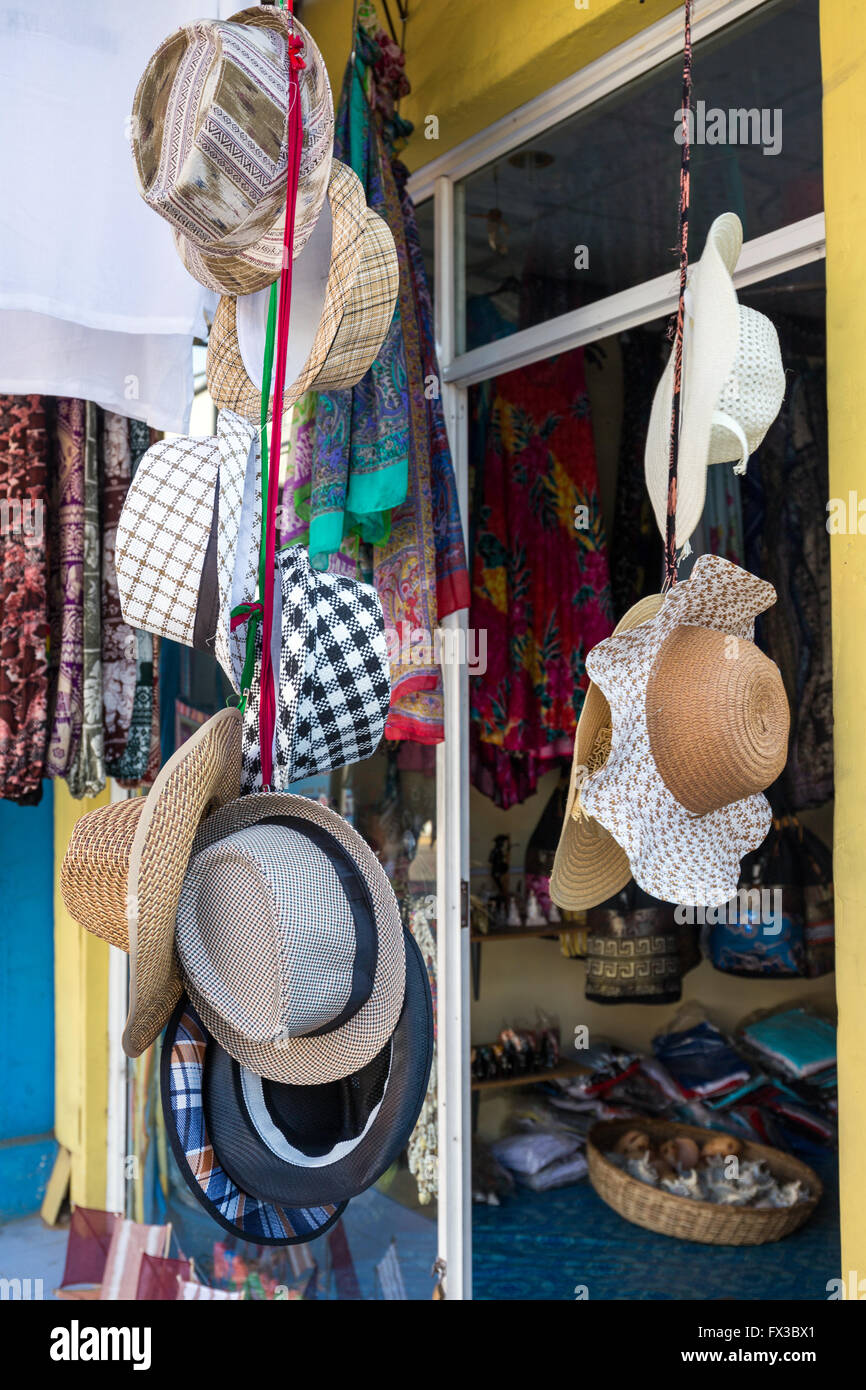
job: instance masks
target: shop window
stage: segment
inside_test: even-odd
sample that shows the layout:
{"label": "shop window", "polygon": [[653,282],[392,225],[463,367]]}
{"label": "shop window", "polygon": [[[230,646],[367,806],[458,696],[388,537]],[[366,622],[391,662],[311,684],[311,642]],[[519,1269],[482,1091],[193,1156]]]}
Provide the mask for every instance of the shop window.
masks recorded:
{"label": "shop window", "polygon": [[[455,184],[457,355],[642,283],[672,269],[680,159],[674,142],[682,59],[675,58]],[[748,241],[823,210],[819,0],[782,0],[765,6],[695,46],[693,63],[695,118],[691,156],[691,245],[702,246],[712,219],[723,209],[738,213]]]}

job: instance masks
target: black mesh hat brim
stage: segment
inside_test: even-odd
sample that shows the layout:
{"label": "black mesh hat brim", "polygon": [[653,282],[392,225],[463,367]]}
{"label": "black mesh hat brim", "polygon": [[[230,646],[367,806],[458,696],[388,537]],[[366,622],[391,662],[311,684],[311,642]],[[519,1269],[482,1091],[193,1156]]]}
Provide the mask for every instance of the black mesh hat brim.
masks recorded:
{"label": "black mesh hat brim", "polygon": [[[428,1085],[433,1049],[433,1022],[432,999],[425,964],[417,943],[407,930],[405,934],[406,964],[406,989],[403,1009],[391,1040],[387,1083],[371,1123],[355,1145],[332,1161],[319,1152],[312,1167],[292,1162],[274,1152],[257,1131],[245,1102],[240,1067],[212,1038],[208,1046],[205,1070],[204,1103],[208,1132],[221,1165],[241,1189],[262,1201],[292,1208],[344,1202],[371,1186],[392,1164],[406,1145],[420,1113]],[[292,1107],[304,1105],[304,1092],[309,1092],[311,1104],[315,1106],[318,1087],[284,1087],[280,1083],[265,1080],[261,1089],[270,1114],[289,1123]]]}

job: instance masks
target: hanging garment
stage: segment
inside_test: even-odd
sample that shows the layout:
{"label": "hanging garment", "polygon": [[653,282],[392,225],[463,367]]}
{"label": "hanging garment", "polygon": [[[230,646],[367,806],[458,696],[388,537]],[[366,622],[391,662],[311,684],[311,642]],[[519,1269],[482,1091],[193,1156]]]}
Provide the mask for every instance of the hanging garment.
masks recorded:
{"label": "hanging garment", "polygon": [[137,646],[134,631],[123,622],[115,566],[115,548],[117,524],[131,479],[131,455],[127,419],[107,411],[103,421],[102,448],[103,462],[102,511],[102,641],[103,707],[105,758],[110,761],[121,757],[128,741],[135,695]]}
{"label": "hanging garment", "polygon": [[52,489],[50,607],[51,617],[49,715],[49,739],[45,770],[46,777],[65,777],[77,754],[82,717],[84,494],[85,402],[77,399],[60,399],[56,405],[55,428],[56,471]]}
{"label": "hanging garment", "polygon": [[0,396],[0,797],[34,805],[40,798],[47,734],[48,658],[48,585],[45,530],[48,495],[48,441],[44,401],[38,396]]}
{"label": "hanging garment", "polygon": [[644,451],[652,401],[660,369],[661,353],[659,335],[636,330],[620,336],[623,376],[623,411],[610,556],[611,585],[615,616],[619,618],[642,597],[659,590],[663,568],[663,547],[646,488],[644,473]]}
{"label": "hanging garment", "polygon": [[[46,0],[38,7],[7,8],[0,51],[0,175],[7,194],[0,261],[0,389],[82,398],[184,433],[193,393],[191,353],[193,334],[204,336],[204,308],[213,298],[186,273],[168,231],[138,196],[129,140],[129,113],[144,59],[177,26],[220,11],[216,0],[154,0],[137,11],[134,25],[120,9],[77,5],[73,16],[63,0]],[[33,153],[42,140],[50,140],[50,177],[46,177],[46,160]],[[62,234],[62,255],[57,254],[58,234]]]}
{"label": "hanging garment", "polygon": [[791,320],[779,319],[778,328],[789,382],[783,409],[742,479],[747,564],[771,582],[779,595],[787,599],[761,618],[756,630],[756,642],[780,667],[791,711],[789,756],[778,787],[787,810],[797,811],[822,804],[833,797],[833,731],[830,583],[830,537],[827,529],[828,459],[824,332]]}
{"label": "hanging garment", "polygon": [[75,759],[66,776],[70,794],[77,799],[98,794],[104,787],[106,779],[104,755],[101,633],[101,569],[100,482],[97,407],[88,401],[85,409],[84,487],[84,530],[82,592],[83,611],[82,628],[82,699],[81,732]]}
{"label": "hanging garment", "polygon": [[470,711],[476,734],[473,782],[504,808],[532,793],[542,773],[572,752],[577,719],[588,682],[584,664],[587,653],[612,631],[607,555],[599,504],[596,463],[581,349],[503,375],[495,380],[483,465],[476,469],[471,629],[487,631],[487,670],[470,679]]}
{"label": "hanging garment", "polygon": [[[130,723],[126,744],[121,754],[114,760],[107,763],[107,773],[115,778],[122,787],[133,788],[139,786],[146,773],[150,754],[154,696],[154,671],[153,640],[150,633],[135,630],[135,686]],[[130,457],[130,474],[134,475],[140,461],[150,445],[151,437],[149,428],[143,422],[130,420],[128,426]]]}

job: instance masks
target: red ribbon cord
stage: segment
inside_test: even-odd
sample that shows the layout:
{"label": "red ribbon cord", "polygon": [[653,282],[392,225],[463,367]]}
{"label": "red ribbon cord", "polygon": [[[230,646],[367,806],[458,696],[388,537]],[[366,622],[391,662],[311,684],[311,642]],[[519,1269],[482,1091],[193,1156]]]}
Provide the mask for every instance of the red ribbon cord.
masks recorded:
{"label": "red ribbon cord", "polygon": [[277,326],[274,393],[268,469],[267,510],[265,529],[265,590],[262,596],[262,654],[260,683],[259,736],[263,787],[271,786],[273,742],[276,716],[276,696],[271,648],[273,621],[277,507],[284,389],[287,358],[291,300],[294,228],[302,139],[302,130],[298,73],[305,65],[299,54],[303,41],[291,34],[288,41],[289,83],[287,197]]}

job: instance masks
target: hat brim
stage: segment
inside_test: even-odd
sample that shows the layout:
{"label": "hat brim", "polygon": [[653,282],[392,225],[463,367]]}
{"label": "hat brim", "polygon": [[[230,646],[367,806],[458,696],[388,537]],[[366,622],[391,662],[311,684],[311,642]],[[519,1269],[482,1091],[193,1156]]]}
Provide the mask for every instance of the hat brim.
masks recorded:
{"label": "hat brim", "polygon": [[[321,369],[334,342],[362,260],[367,232],[367,207],[363,186],[351,168],[334,159],[328,187],[328,204],[331,215],[331,246],[324,303],[311,347],[300,369],[285,385],[284,408],[290,406],[306,391]],[[238,299],[233,295],[222,295],[209,334],[206,368],[209,392],[220,409],[229,408],[258,425],[261,417],[261,363],[257,364],[256,380],[251,374],[242,354],[237,325]],[[298,295],[295,278],[307,274],[307,257],[302,252],[293,268],[293,312]],[[315,276],[314,257],[310,257],[309,275]]]}
{"label": "hat brim", "polygon": [[[576,733],[572,768],[564,819],[550,880],[550,896],[557,905],[565,910],[580,911],[597,906],[626,886],[632,875],[627,855],[607,829],[595,819],[584,815],[576,819],[573,812],[578,792],[579,770],[587,766],[594,745],[603,728],[611,723],[611,712],[607,701],[598,686],[591,682],[586,694]],[[641,599],[627,611],[614,630],[615,634],[629,630],[655,617],[664,602],[662,594],[654,594]]]}
{"label": "hat brim", "polygon": [[378,934],[377,960],[370,996],[351,1018],[331,1031],[268,1042],[251,1042],[220,1016],[188,976],[183,982],[204,1026],[230,1056],[260,1077],[293,1085],[314,1085],[342,1079],[361,1069],[382,1050],[397,1025],[404,1002],[406,958],[400,914],[393,890],[377,857],[356,831],[334,812],[305,797],[287,793],[261,792],[240,797],[216,810],[202,825],[197,847],[202,848],[241,829],[273,816],[290,816],[308,820],[333,836],[351,854],[370,892]]}
{"label": "hat brim", "polygon": [[[676,546],[683,546],[699,523],[704,506],[713,412],[736,357],[739,334],[739,308],[732,278],[742,246],[742,226],[735,214],[727,212],[716,219],[710,229],[702,256],[695,267],[689,284],[692,312],[686,315],[678,455]],[[675,355],[672,350],[653,399],[645,451],[645,479],[661,536],[666,534],[667,502]]]}
{"label": "hat brim", "polygon": [[409,1140],[424,1102],[432,1063],[433,1041],[432,999],[424,959],[411,933],[405,931],[406,991],[402,1013],[391,1039],[387,1083],[370,1122],[357,1142],[344,1141],[329,1153],[308,1158],[290,1143],[276,1116],[304,1106],[303,1091],[262,1080],[245,1070],[211,1039],[205,1060],[204,1103],[208,1132],[220,1162],[240,1188],[262,1201],[291,1206],[347,1201],[374,1184],[399,1156]]}
{"label": "hat brim", "polygon": [[333,1228],[346,1206],[320,1203],[296,1209],[260,1201],[239,1187],[223,1168],[210,1140],[202,1097],[210,1039],[193,1006],[182,996],[170,1018],[163,1042],[160,1071],[161,1095],[167,1134],[177,1165],[192,1195],[214,1221],[238,1238],[260,1245],[284,1246],[309,1242]]}
{"label": "hat brim", "polygon": [[195,834],[209,810],[237,797],[240,783],[242,717],[235,708],[220,711],[181,746],[160,771],[147,797],[109,804],[84,815],[75,823],[61,869],[61,892],[68,911],[83,928],[130,954],[129,1010],[122,1041],[127,1056],[137,1057],[151,1045],[164,1027],[181,994],[182,986],[175,944],[175,920],[180,893]]}

